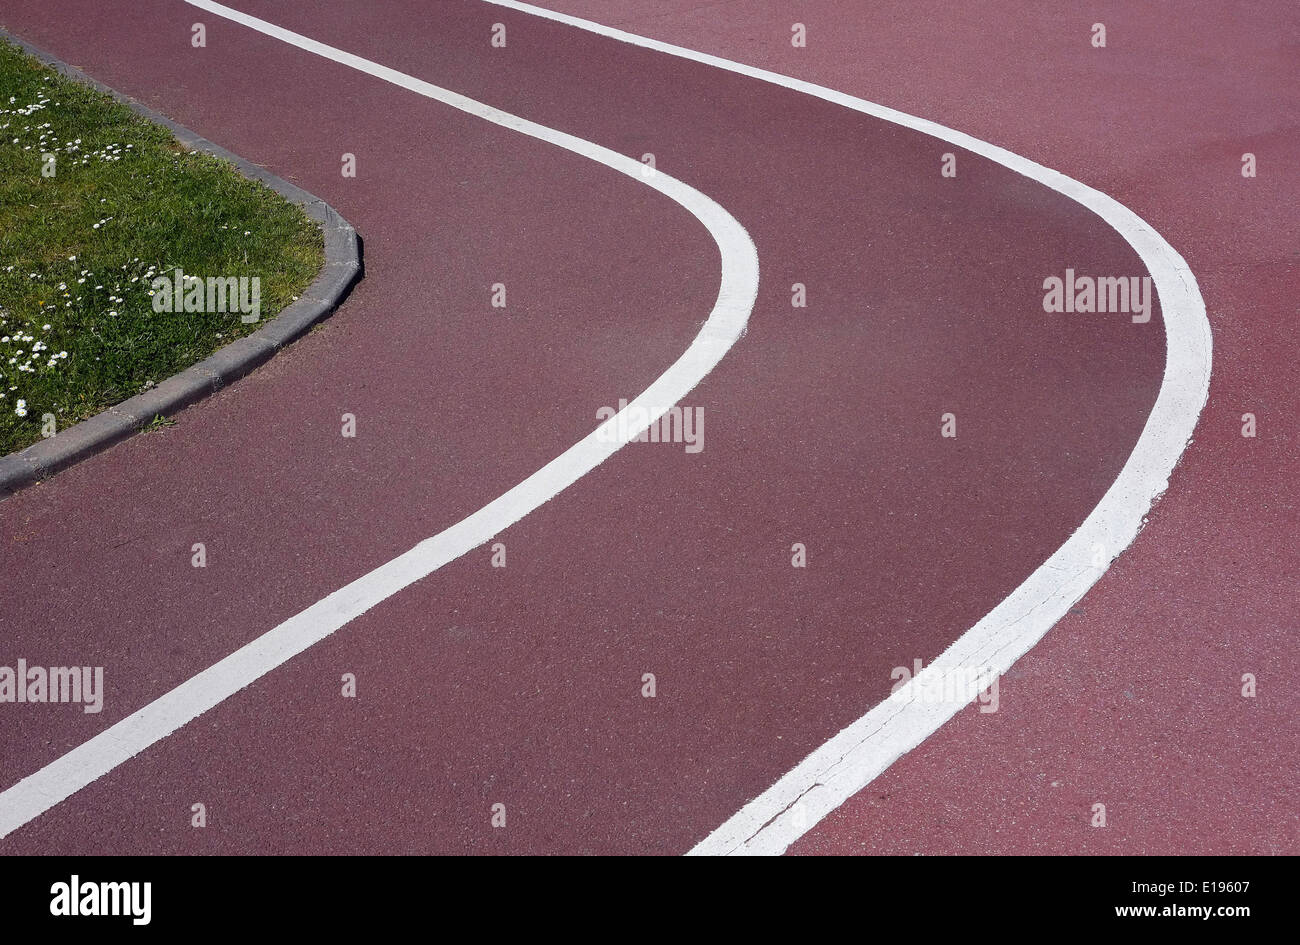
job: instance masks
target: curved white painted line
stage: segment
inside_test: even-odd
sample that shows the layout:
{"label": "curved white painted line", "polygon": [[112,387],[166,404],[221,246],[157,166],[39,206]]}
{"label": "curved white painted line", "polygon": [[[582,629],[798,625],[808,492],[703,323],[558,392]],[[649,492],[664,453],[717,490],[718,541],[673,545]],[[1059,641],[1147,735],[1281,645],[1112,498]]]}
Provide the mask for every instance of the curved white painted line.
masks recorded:
{"label": "curved white painted line", "polygon": [[[927,702],[917,696],[935,683],[981,669],[1003,674],[1099,579],[1111,560],[1132,543],[1188,442],[1207,398],[1212,356],[1211,332],[1196,280],[1181,255],[1135,213],[1103,193],[1027,159],[953,129],[814,84],[512,0],[484,1],[792,89],[922,132],[988,158],[1073,199],[1101,217],[1133,247],[1150,271],[1160,298],[1167,338],[1167,360],[1161,389],[1138,442],[1115,482],[1073,536],[1004,600],[907,685],[821,746],[697,845],[691,854],[782,853],[787,846],[954,715],[964,704]],[[1103,547],[1105,566],[1092,566],[1096,545]]]}
{"label": "curved white painted line", "polygon": [[651,187],[680,204],[704,224],[722,252],[720,289],[711,313],[686,351],[638,397],[582,440],[482,509],[304,610],[0,794],[0,837],[7,835],[400,590],[486,542],[578,480],[659,419],[706,376],[744,332],[758,289],[758,256],[749,235],[733,217],[707,196],[660,171],[645,177],[645,164],[587,141],[526,120],[207,0],[184,0],[190,4],[316,54],[505,127],[594,160]]}

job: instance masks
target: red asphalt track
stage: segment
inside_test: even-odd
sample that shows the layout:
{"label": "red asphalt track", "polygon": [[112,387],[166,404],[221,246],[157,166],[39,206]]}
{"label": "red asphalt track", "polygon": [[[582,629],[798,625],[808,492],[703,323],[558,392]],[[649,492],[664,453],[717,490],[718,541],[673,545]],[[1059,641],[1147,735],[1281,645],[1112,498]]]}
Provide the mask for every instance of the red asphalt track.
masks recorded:
{"label": "red asphalt track", "polygon": [[[1300,7],[1284,0],[1239,5],[1185,0],[1135,4],[1118,0],[957,3],[893,0],[851,5],[831,0],[748,0],[719,11],[687,0],[544,0],[545,7],[811,81],[941,122],[1012,150],[1102,190],[1141,215],[1181,252],[1197,277],[1215,335],[1214,375],[1196,436],[1144,531],[1078,606],[1002,679],[998,713],[962,712],[794,845],[795,853],[1155,854],[1300,853],[1300,805],[1294,779],[1300,764],[1300,542],[1300,439],[1297,435],[1300,268]],[[808,48],[790,47],[790,23],[797,18],[807,28]],[[1093,49],[1087,40],[1096,21],[1107,25],[1107,49]],[[1239,174],[1243,152],[1256,154],[1259,170],[1253,181]],[[1257,414],[1258,437],[1242,438],[1242,413]],[[1260,680],[1256,699],[1241,698],[1244,672]],[[1092,804],[1107,804],[1107,828],[1091,827]]]}
{"label": "red asphalt track", "polygon": [[[944,143],[807,96],[479,2],[359,4],[239,0],[236,8],[548,126],[656,164],[716,200],[750,231],[763,276],[748,333],[683,404],[704,408],[705,450],[634,443],[504,534],[509,566],[493,570],[485,547],[433,573],[2,841],[4,853],[376,852],[683,852],[890,690],[890,668],[932,659],[1050,556],[1095,505],[1131,451],[1159,387],[1164,351],[1161,319],[1043,314],[1041,280],[1064,271],[1142,275],[1141,262],[1118,234],[1073,201],[963,151],[955,181],[938,175]],[[134,439],[0,504],[0,664],[103,665],[108,693],[100,716],[55,706],[6,706],[0,732],[0,786],[7,787],[325,595],[478,509],[592,430],[598,408],[638,394],[689,344],[718,290],[718,251],[696,219],[649,188],[576,156],[469,116],[171,0],[56,0],[36,8],[0,0],[0,25],[335,205],[364,236],[367,276],[333,320],[243,381],[181,415],[175,429]],[[1231,552],[1205,513],[1207,498],[1259,516],[1259,497],[1231,491],[1243,474],[1275,489],[1274,519],[1296,521],[1282,475],[1291,468],[1294,322],[1267,321],[1296,279],[1264,252],[1289,223],[1276,183],[1266,197],[1219,197],[1216,188],[1270,185],[1233,179],[1235,154],[1253,148],[1294,169],[1295,139],[1263,135],[1196,146],[1228,169],[1205,193],[1262,228],[1237,232],[1241,269],[1197,265],[1224,247],[1198,227],[1215,214],[1170,184],[1165,201],[1185,227],[1168,229],[1129,177],[1094,173],[1090,148],[1114,161],[1102,112],[1071,147],[1038,132],[1064,105],[995,101],[998,89],[917,91],[928,62],[970,67],[979,54],[927,22],[928,38],[891,89],[836,50],[817,53],[807,77],[968,131],[1067,172],[1131,205],[1188,256],[1213,316],[1229,298],[1274,332],[1278,349],[1260,349],[1244,324],[1223,334],[1253,403],[1223,402],[1137,547],[1004,683],[999,714],[962,714],[805,839],[804,850],[1026,849],[1106,844],[1069,822],[1057,797],[1088,801],[1097,789],[1070,779],[1019,822],[1007,792],[1046,790],[1029,765],[1048,752],[1070,766],[1086,751],[1102,772],[1130,755],[1108,749],[1120,710],[1138,727],[1163,720],[1162,695],[1197,713],[1197,740],[1244,764],[1240,730],[1294,734],[1294,696],[1281,691],[1296,588],[1260,574],[1209,573],[1246,583],[1248,609],[1225,621],[1232,597],[1195,585],[1178,555]],[[1231,824],[1248,847],[1295,844],[1272,766],[1261,766]],[[779,45],[752,50],[728,12],[735,49],[628,20],[637,5],[570,4],[565,10],[788,73]],[[1221,673],[1276,672],[1279,691],[1246,707],[1204,687],[1209,662]],[[1228,421],[1253,405],[1280,425],[1247,442]],[[1201,660],[1162,677],[1159,662],[1199,639]],[[1217,827],[1168,831],[1168,842],[1210,843]],[[793,541],[809,546],[809,569],[790,568]],[[809,308],[790,308],[791,282],[808,285]],[[941,413],[957,413],[958,439],[939,437]],[[342,412],[358,416],[356,440],[338,436]],[[210,826],[192,830],[189,805],[203,801]],[[207,49],[190,47],[190,23],[207,24]],[[491,23],[507,24],[508,48],[490,48]],[[342,673],[356,673],[359,698],[339,697]],[[508,285],[507,311],[488,305],[495,282]],[[358,179],[340,177],[342,153],[357,154]],[[189,566],[194,541],[206,542],[208,568]],[[641,698],[642,673],[656,673],[658,698]],[[789,34],[781,16],[755,6],[769,28]],[[506,829],[489,826],[496,802],[510,811]],[[1173,617],[1191,594],[1202,606],[1192,617]],[[951,804],[971,808],[955,831]]]}

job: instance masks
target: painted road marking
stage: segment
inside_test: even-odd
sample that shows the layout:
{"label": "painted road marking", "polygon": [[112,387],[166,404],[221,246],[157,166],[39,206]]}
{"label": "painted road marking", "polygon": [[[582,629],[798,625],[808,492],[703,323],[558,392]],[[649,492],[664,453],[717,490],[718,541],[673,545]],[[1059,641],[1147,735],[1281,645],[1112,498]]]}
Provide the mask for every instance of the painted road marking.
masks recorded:
{"label": "painted road marking", "polygon": [[[1166,368],[1160,392],[1142,434],[1118,478],[1078,531],[1016,590],[903,688],[831,739],[699,843],[690,853],[778,853],[954,715],[961,707],[911,697],[939,678],[976,664],[1004,673],[1097,581],[1104,569],[1092,567],[1093,546],[1101,542],[1111,560],[1134,540],[1152,503],[1166,489],[1168,478],[1191,434],[1207,397],[1213,344],[1196,278],[1180,255],[1137,215],[1101,192],[1027,159],[953,129],[814,84],[511,0],[484,1],[789,88],[922,132],[988,158],[1075,200],[1099,215],[1131,244],[1153,276],[1161,301],[1167,340]],[[0,836],[12,829],[6,822],[8,795],[31,778],[0,795]],[[298,616],[302,617],[356,586],[356,582]],[[391,563],[395,564],[449,533],[444,532]],[[185,1],[226,16],[205,0]],[[71,793],[71,789],[30,816],[35,816]],[[183,719],[157,737],[161,738],[189,719]],[[309,644],[282,656],[281,663]],[[277,633],[284,624],[248,647]]]}
{"label": "painted road marking", "polygon": [[185,0],[193,5],[295,46],[510,129],[557,146],[607,166],[661,192],[693,214],[708,229],[721,251],[721,279],[717,300],[707,320],[685,352],[637,398],[568,450],[482,509],[317,602],[0,794],[0,837],[7,835],[407,586],[486,542],[588,473],[664,415],[707,375],[745,331],[758,289],[758,254],[747,232],[731,215],[707,196],[662,172],[646,178],[643,163],[585,140],[542,126],[207,0]]}
{"label": "painted road marking", "polygon": [[[1001,674],[1034,645],[1100,577],[1111,560],[1132,543],[1190,439],[1207,397],[1212,360],[1212,336],[1196,279],[1179,253],[1135,213],[1105,194],[1021,156],[942,125],[821,86],[512,0],[483,0],[488,3],[542,17],[632,44],[720,68],[804,93],[924,133],[983,156],[1075,200],[1101,217],[1135,249],[1154,279],[1165,321],[1167,357],[1161,388],[1140,438],[1115,482],[1073,536],[1011,594],[905,686],[821,746],[692,849],[691,854],[777,854],[941,726],[967,703],[935,702],[918,696],[953,675],[980,666]],[[1094,545],[1106,549],[1105,567],[1093,567]]]}

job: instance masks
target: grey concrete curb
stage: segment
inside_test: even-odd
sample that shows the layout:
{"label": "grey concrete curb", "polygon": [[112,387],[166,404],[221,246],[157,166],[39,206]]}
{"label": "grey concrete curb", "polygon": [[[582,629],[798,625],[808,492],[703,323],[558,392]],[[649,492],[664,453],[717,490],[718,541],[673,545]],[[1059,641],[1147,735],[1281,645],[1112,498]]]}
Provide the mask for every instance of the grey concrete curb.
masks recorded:
{"label": "grey concrete curb", "polygon": [[307,216],[320,225],[324,236],[325,265],[303,295],[255,332],[217,350],[210,357],[168,378],[149,390],[16,453],[0,457],[0,499],[103,450],[143,428],[157,415],[167,416],[194,403],[250,372],[333,312],[363,274],[361,242],[353,227],[326,202],[215,144],[0,28],[0,39],[5,39],[64,75],[116,98],[145,118],[167,128],[187,150],[205,152],[230,162],[245,176],[261,182],[304,210]]}

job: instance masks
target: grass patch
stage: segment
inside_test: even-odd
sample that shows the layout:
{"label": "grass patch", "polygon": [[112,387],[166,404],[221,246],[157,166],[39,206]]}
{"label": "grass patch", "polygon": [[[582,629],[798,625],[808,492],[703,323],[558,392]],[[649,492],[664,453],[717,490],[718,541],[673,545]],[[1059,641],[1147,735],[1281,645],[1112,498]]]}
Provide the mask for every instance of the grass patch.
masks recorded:
{"label": "grass patch", "polygon": [[156,432],[175,425],[176,420],[156,414],[152,420],[142,428],[141,432],[146,433]]}
{"label": "grass patch", "polygon": [[[0,40],[0,456],[36,442],[51,422],[58,431],[144,390],[258,328],[304,291],[324,264],[321,230],[297,208],[263,185],[246,179],[230,164],[207,155],[186,152],[170,134],[104,94],[67,79]],[[257,277],[260,281],[260,322],[245,325],[238,312],[154,312],[151,281],[178,269],[201,278]]]}

